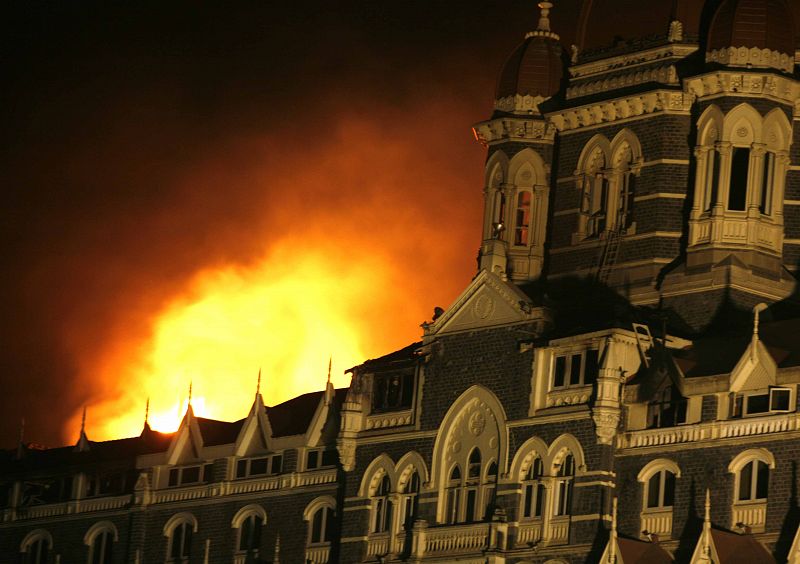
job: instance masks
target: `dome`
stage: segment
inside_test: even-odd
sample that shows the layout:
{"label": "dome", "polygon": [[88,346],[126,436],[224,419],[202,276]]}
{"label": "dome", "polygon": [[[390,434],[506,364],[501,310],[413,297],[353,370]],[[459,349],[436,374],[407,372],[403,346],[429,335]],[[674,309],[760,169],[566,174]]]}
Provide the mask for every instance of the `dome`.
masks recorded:
{"label": "dome", "polygon": [[611,47],[620,42],[651,37],[658,38],[666,38],[669,32],[671,22],[676,20],[682,23],[684,36],[689,40],[696,40],[700,33],[702,15],[704,4],[703,0],[674,0],[670,2],[662,1],[658,2],[638,0],[582,0],[576,36],[576,43],[582,51],[593,51]]}
{"label": "dome", "polygon": [[[517,47],[505,63],[498,81],[495,98],[499,101],[506,100],[506,104],[498,105],[498,109],[511,111],[528,110],[538,111],[537,107],[539,102],[554,95],[560,88],[564,70],[559,36],[550,31],[549,11],[552,6],[551,2],[540,2],[541,16],[537,30],[527,34],[524,41]],[[511,100],[519,97],[527,98],[528,108],[520,107],[518,101]]]}
{"label": "dome", "polygon": [[506,62],[501,73],[497,86],[496,99],[500,99],[517,95],[548,98],[556,93],[559,89],[563,73],[563,65],[561,57],[561,48],[557,41],[551,38],[539,36],[534,33],[529,34],[524,41],[515,50]]}
{"label": "dome", "polygon": [[[712,20],[708,37],[708,52],[743,48],[767,50],[781,54],[789,55],[793,60],[795,49],[794,27],[792,11],[785,0],[725,0],[718,8]],[[760,65],[750,59],[749,63],[755,66],[766,66],[762,60]]]}

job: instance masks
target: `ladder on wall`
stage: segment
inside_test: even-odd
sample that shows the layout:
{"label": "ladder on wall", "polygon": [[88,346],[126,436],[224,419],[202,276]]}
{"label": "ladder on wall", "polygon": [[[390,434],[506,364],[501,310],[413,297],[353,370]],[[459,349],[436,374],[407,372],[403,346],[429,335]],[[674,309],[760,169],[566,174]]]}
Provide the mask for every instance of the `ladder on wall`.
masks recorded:
{"label": "ladder on wall", "polygon": [[638,347],[645,367],[649,367],[650,361],[650,351],[653,347],[654,341],[648,325],[637,323],[633,323],[633,330],[635,334]]}
{"label": "ladder on wall", "polygon": [[607,232],[608,236],[599,261],[596,280],[606,285],[611,272],[617,260],[622,237],[620,229],[615,229]]}

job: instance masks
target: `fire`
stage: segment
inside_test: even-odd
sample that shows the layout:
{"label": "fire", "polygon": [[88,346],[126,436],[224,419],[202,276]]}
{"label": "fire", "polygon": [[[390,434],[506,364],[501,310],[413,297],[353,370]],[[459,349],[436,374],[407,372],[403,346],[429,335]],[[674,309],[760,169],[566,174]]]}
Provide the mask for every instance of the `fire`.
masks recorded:
{"label": "fire", "polygon": [[255,392],[257,373],[262,372],[261,391],[273,404],[308,391],[321,389],[325,386],[329,357],[333,358],[332,382],[339,387],[348,384],[343,370],[364,360],[367,330],[358,314],[378,305],[370,288],[377,281],[389,279],[385,266],[368,261],[342,266],[333,253],[304,255],[288,269],[284,268],[287,251],[280,249],[251,268],[231,267],[199,273],[188,295],[173,302],[159,316],[142,363],[129,377],[138,383],[120,397],[92,406],[93,417],[101,422],[94,434],[106,437],[129,436],[141,428],[143,414],[126,408],[142,402],[145,395],[151,398],[150,420],[152,427],[162,431],[175,431],[185,411],[190,381],[194,391],[193,408],[196,415],[225,420],[235,420],[244,417]]}
{"label": "fire", "polygon": [[[113,324],[102,334],[70,331],[68,341],[76,356],[88,406],[87,433],[90,439],[101,440],[139,434],[144,420],[145,402],[150,398],[150,425],[165,432],[176,429],[185,411],[190,381],[193,388],[192,406],[197,415],[231,421],[244,418],[254,398],[258,370],[263,371],[261,389],[266,405],[274,405],[298,394],[324,389],[329,357],[333,357],[332,381],[339,388],[350,381],[344,370],[420,339],[420,323],[430,318],[434,306],[446,306],[475,270],[471,249],[479,223],[480,197],[465,198],[473,190],[466,178],[480,178],[480,163],[468,134],[462,144],[454,145],[448,128],[429,128],[428,122],[444,123],[442,107],[420,109],[420,125],[386,134],[382,120],[342,119],[333,136],[286,141],[280,151],[274,141],[281,136],[239,140],[219,151],[172,186],[173,206],[143,219],[142,232],[150,234],[155,262],[161,270],[192,268],[182,260],[197,257],[198,265],[186,279],[161,279],[136,271],[138,293],[120,297]],[[74,442],[80,422],[79,409],[64,429],[65,442]],[[423,130],[430,152],[422,156],[418,141]],[[464,167],[470,156],[475,170]]]}

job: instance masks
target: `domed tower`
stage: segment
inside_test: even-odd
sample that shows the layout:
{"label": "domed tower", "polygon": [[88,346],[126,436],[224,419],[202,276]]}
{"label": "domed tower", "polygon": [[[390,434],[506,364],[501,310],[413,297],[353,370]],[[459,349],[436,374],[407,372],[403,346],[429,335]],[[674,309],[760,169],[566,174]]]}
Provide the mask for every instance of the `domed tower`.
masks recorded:
{"label": "domed tower", "polygon": [[750,307],[760,301],[777,301],[787,297],[794,291],[795,281],[788,271],[796,269],[800,254],[800,207],[793,204],[800,198],[800,177],[791,166],[791,149],[796,133],[793,126],[800,86],[794,75],[796,41],[792,10],[786,0],[722,0],[710,21],[704,56],[706,66],[700,73],[685,80],[685,90],[694,97],[694,190],[691,194],[685,267],[667,277],[664,288],[667,293],[678,292],[690,286],[724,287],[725,299],[743,307]]}
{"label": "domed tower", "polygon": [[540,1],[541,16],[536,31],[529,32],[505,63],[497,84],[494,115],[491,120],[477,124],[473,130],[477,139],[489,148],[485,171],[485,202],[483,240],[480,251],[479,267],[518,282],[537,279],[542,272],[549,202],[550,175],[555,129],[548,125],[539,106],[558,92],[561,85],[564,67],[559,36],[550,30],[549,13],[554,4]]}

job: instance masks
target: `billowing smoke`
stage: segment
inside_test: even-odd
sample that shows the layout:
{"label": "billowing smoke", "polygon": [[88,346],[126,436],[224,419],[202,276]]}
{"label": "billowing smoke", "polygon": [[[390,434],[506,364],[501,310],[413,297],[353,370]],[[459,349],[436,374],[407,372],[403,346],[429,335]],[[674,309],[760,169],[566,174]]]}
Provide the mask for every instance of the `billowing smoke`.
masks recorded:
{"label": "billowing smoke", "polygon": [[88,405],[88,435],[95,439],[134,434],[141,428],[146,398],[151,397],[153,422],[165,428],[174,424],[192,380],[196,408],[210,416],[233,419],[246,415],[261,367],[267,404],[324,386],[329,355],[333,355],[334,383],[345,385],[344,368],[415,341],[435,305],[447,306],[474,272],[480,225],[483,152],[470,136],[469,125],[489,116],[494,78],[505,55],[537,20],[534,5],[522,0],[503,5],[408,2],[396,4],[308,3],[300,14],[265,5],[229,7],[154,3],[122,8],[95,5],[23,6],[11,21],[7,66],[15,87],[3,92],[2,180],[7,219],[1,225],[7,273],[1,287],[4,303],[0,441],[13,445],[19,418],[27,418],[26,438],[51,444],[75,441],[81,406]]}

